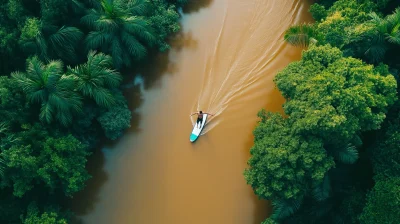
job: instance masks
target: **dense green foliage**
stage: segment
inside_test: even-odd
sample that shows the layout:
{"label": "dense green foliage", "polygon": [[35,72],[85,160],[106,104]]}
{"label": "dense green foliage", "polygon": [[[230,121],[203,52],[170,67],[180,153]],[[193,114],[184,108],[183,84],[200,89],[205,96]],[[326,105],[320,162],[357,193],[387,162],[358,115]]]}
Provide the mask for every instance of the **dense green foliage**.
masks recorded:
{"label": "dense green foliage", "polygon": [[367,202],[362,214],[361,213],[360,219],[361,223],[369,224],[376,223],[385,223],[392,224],[397,223],[400,218],[400,212],[398,211],[400,206],[400,177],[394,177],[388,179],[382,180],[378,180],[372,190],[368,193],[367,198]]}
{"label": "dense green foliage", "polygon": [[60,223],[67,223],[73,215],[64,207],[60,206],[61,202],[82,190],[90,176],[86,168],[88,157],[104,137],[114,140],[121,136],[126,128],[130,127],[132,108],[128,108],[127,101],[122,93],[121,83],[125,75],[123,71],[130,71],[138,67],[150,52],[168,50],[167,37],[180,30],[178,8],[183,7],[187,0],[41,0],[34,1],[18,0],[0,0],[0,223]]}
{"label": "dense green foliage", "polygon": [[399,189],[400,167],[400,110],[398,97],[400,37],[400,2],[388,0],[321,0],[311,6],[310,11],[316,22],[312,24],[295,25],[287,30],[284,38],[289,44],[308,48],[303,53],[300,61],[291,63],[276,76],[274,82],[286,100],[283,106],[284,114],[270,113],[263,110],[259,113],[260,120],[254,131],[254,145],[251,149],[251,157],[248,162],[249,166],[244,173],[245,178],[259,197],[271,200],[274,208],[273,214],[263,223],[398,223],[400,211]]}

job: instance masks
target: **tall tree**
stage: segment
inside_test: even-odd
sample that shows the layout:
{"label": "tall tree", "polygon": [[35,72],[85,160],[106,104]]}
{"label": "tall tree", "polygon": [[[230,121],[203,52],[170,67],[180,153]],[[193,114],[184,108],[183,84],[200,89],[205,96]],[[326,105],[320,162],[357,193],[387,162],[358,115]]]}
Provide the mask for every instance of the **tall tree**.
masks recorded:
{"label": "tall tree", "polygon": [[87,62],[78,66],[74,68],[69,68],[69,74],[71,74],[71,77],[76,80],[76,87],[79,92],[84,96],[94,100],[99,105],[105,107],[110,107],[115,105],[115,98],[113,95],[112,90],[118,87],[122,79],[122,77],[118,72],[113,69],[112,58],[109,56],[102,53],[97,53],[97,55],[95,51],[90,51],[87,57]]}
{"label": "tall tree", "polygon": [[371,31],[365,34],[367,49],[364,53],[371,62],[376,63],[383,61],[387,51],[395,45],[400,46],[400,9],[396,9],[393,14],[386,16],[388,17],[382,18],[374,12],[370,14],[371,20],[370,22],[373,27]]}
{"label": "tall tree", "polygon": [[27,96],[28,100],[32,103],[40,103],[41,107],[39,117],[42,122],[50,123],[54,120],[59,121],[62,125],[66,126],[72,122],[72,117],[73,113],[81,111],[82,103],[81,98],[77,92],[75,92],[75,80],[63,74],[63,63],[60,61],[51,61],[47,64],[43,64],[37,57],[34,57],[27,61],[27,66],[26,73],[15,72],[11,75],[20,85]]}
{"label": "tall tree", "polygon": [[371,192],[367,196],[367,202],[360,217],[360,223],[365,224],[385,223],[389,224],[393,224],[397,223],[400,219],[400,214],[399,210],[400,204],[400,177],[393,177],[391,178],[377,178],[383,180],[378,180]]}
{"label": "tall tree", "polygon": [[39,20],[34,18],[27,19],[23,28],[21,32],[20,43],[23,49],[30,54],[36,54],[43,60],[48,61],[52,59],[62,59],[69,62],[77,62],[77,57],[75,53],[75,49],[77,45],[82,38],[83,34],[78,28],[74,27],[64,27],[66,26],[58,27],[50,24],[46,24]]}
{"label": "tall tree", "polygon": [[389,107],[397,100],[397,83],[393,76],[389,74],[387,66],[372,67],[357,59],[344,57],[339,49],[328,46],[312,47],[303,53],[301,61],[292,63],[275,77],[275,82],[278,88],[287,100],[283,107],[292,122],[292,130],[298,133],[323,137],[325,145],[334,145],[352,143],[356,146],[360,144],[359,133],[364,131],[375,130],[379,128],[384,119]]}
{"label": "tall tree", "polygon": [[[2,152],[2,156],[7,167],[4,177],[1,180],[1,186],[13,187],[13,194],[18,197],[22,197],[29,191],[34,188],[44,188],[51,193],[56,191],[64,193],[67,196],[71,196],[78,191],[82,190],[85,185],[85,181],[90,177],[85,169],[88,153],[85,146],[74,137],[70,135],[58,137],[58,136],[53,137],[48,131],[36,123],[35,125],[24,125],[22,131],[15,133],[13,143]],[[58,135],[56,131],[52,135]]]}
{"label": "tall tree", "polygon": [[88,49],[100,50],[103,52],[111,55],[114,61],[114,65],[119,69],[123,65],[127,66],[131,65],[131,61],[140,59],[146,56],[148,50],[145,46],[152,47],[156,40],[152,29],[144,18],[132,15],[121,3],[120,1],[114,0],[101,0],[101,6],[97,8],[89,10],[87,15],[82,18],[82,22],[86,24],[92,30],[86,38],[85,42]]}

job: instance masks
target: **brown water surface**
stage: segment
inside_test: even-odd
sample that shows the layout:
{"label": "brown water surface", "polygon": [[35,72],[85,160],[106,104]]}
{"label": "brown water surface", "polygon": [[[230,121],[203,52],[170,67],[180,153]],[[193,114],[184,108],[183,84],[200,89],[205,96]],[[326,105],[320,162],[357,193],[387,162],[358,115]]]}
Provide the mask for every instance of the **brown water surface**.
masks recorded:
{"label": "brown water surface", "polygon": [[[73,209],[82,216],[85,223],[184,224],[192,224],[259,223],[267,217],[270,208],[267,202],[258,200],[244,180],[243,174],[252,144],[252,132],[257,120],[256,114],[262,108],[272,111],[281,111],[283,99],[275,88],[272,80],[276,73],[290,62],[299,59],[301,49],[288,46],[283,41],[284,31],[292,24],[309,21],[307,1],[301,0],[194,0],[184,11],[182,22],[182,33],[173,40],[171,51],[149,66],[142,75],[146,77],[142,90],[142,101],[134,113],[131,130],[112,147],[103,149],[103,155],[98,154],[96,160],[104,164],[104,171],[93,171],[94,179],[89,182],[89,187],[75,198]],[[207,112],[215,113],[207,125],[202,136],[194,143],[189,142],[192,125],[189,115],[193,112],[200,109]],[[139,104],[133,100],[138,97],[132,96],[132,104]]]}

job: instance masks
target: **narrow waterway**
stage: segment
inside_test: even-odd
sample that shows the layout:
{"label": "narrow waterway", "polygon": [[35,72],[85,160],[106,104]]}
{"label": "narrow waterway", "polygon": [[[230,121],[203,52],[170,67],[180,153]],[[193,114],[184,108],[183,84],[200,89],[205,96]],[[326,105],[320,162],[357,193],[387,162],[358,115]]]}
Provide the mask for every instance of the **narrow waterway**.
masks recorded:
{"label": "narrow waterway", "polygon": [[[105,147],[92,163],[94,178],[83,192],[75,197],[72,209],[83,218],[84,223],[103,224],[109,223],[160,224],[228,224],[259,223],[267,217],[270,208],[267,202],[258,200],[244,180],[243,174],[253,139],[252,132],[257,120],[256,114],[262,108],[272,111],[280,111],[283,100],[272,81],[277,72],[289,63],[300,58],[301,49],[291,47],[283,42],[283,33],[290,25],[311,20],[308,11],[309,2],[304,0],[195,0],[184,11],[182,22],[182,32],[171,42],[172,48],[168,54],[161,56],[143,74],[145,81],[142,89],[141,102],[136,102],[136,95],[132,97],[132,105],[141,104],[134,112],[131,129],[111,147]],[[207,125],[203,135],[193,144],[188,140],[193,126],[189,115],[197,109],[216,114]],[[101,171],[96,170],[97,166],[102,166]]]}

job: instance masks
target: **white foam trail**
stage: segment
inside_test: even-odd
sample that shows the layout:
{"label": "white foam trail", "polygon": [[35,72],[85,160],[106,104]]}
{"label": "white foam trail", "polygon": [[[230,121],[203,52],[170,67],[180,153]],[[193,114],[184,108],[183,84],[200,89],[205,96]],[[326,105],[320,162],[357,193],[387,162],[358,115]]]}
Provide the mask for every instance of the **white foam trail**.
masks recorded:
{"label": "white foam trail", "polygon": [[[225,30],[227,27],[227,7],[225,10],[221,28],[218,33],[213,50],[211,55],[206,56],[203,70],[205,75],[203,81],[202,90],[198,98],[197,107],[197,112],[201,108],[207,112],[211,112],[216,114],[208,120],[208,124],[202,132],[204,134],[211,130],[222,121],[217,117],[239,96],[250,90],[255,83],[261,79],[272,62],[277,56],[284,46],[283,36],[285,31],[289,26],[275,26],[277,30],[272,34],[261,29],[265,16],[272,17],[268,14],[274,13],[274,1],[255,0],[252,9],[253,14],[250,19],[248,29],[240,32],[238,45],[234,45],[233,53],[227,57],[230,57],[227,70],[220,85],[218,85],[218,76],[213,77],[212,74],[217,71],[221,76],[221,71],[217,70],[216,59],[220,58],[221,44],[223,41]],[[292,13],[288,16],[278,16],[279,20],[273,22],[279,24],[291,24],[298,21],[302,6],[301,1],[292,2],[288,1],[284,7],[291,10],[283,13]],[[208,100],[208,106],[204,105]],[[275,35],[277,31],[280,35]],[[195,121],[191,119],[193,125]]]}

